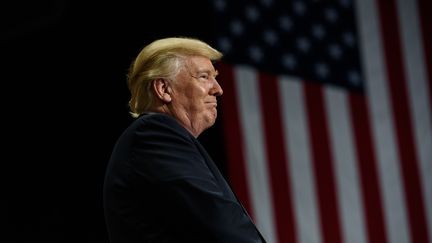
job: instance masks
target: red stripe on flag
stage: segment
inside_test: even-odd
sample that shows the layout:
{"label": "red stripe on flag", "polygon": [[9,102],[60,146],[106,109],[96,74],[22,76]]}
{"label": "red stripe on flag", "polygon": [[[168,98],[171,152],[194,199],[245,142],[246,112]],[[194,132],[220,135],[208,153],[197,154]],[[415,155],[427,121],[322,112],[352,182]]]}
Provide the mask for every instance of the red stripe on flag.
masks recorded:
{"label": "red stripe on flag", "polygon": [[313,162],[315,179],[318,197],[320,212],[320,217],[323,240],[324,243],[341,243],[341,234],[340,219],[338,211],[339,205],[336,199],[335,180],[332,163],[333,159],[330,150],[329,144],[330,144],[327,120],[327,118],[324,106],[323,92],[320,85],[312,84],[309,82],[305,82],[304,89],[305,98],[307,110],[308,124],[310,132],[311,149],[312,153],[311,155]]}
{"label": "red stripe on flag", "polygon": [[372,131],[370,125],[369,111],[363,96],[358,94],[349,94],[350,114],[354,132],[354,141],[356,149],[356,155],[358,159],[358,167],[365,211],[366,224],[368,237],[368,242],[373,243],[387,243],[388,239],[386,233],[386,228],[384,224],[384,216],[379,184],[376,157],[374,147],[374,143],[372,139]]}
{"label": "red stripe on flag", "polygon": [[380,15],[380,19],[385,57],[385,61],[388,77],[388,85],[390,92],[393,116],[396,128],[398,150],[401,163],[405,193],[408,209],[411,234],[411,238],[413,242],[428,242],[428,234],[426,226],[425,210],[420,181],[419,180],[418,159],[416,155],[412,128],[411,111],[409,110],[406,80],[402,58],[399,28],[399,22],[394,1],[388,1],[378,0],[378,8]]}
{"label": "red stripe on flag", "polygon": [[239,113],[237,104],[235,83],[233,68],[227,64],[219,63],[217,67],[220,69],[219,81],[224,91],[221,101],[222,111],[222,122],[225,135],[225,147],[228,163],[228,174],[229,180],[232,185],[233,189],[241,202],[253,219],[253,212],[250,204],[250,200],[248,188],[247,178],[244,155],[244,145],[242,131],[238,115]]}
{"label": "red stripe on flag", "polygon": [[431,14],[432,8],[432,0],[418,0],[419,17],[423,42],[425,63],[429,87],[429,95],[430,107],[432,107],[432,18]]}
{"label": "red stripe on flag", "polygon": [[264,74],[260,74],[259,79],[259,85],[261,92],[261,100],[265,133],[268,167],[270,169],[271,187],[273,198],[274,209],[277,226],[276,227],[279,242],[297,242],[295,229],[290,186],[289,187],[290,178],[287,166],[287,151],[285,151],[285,144],[283,136],[282,120],[280,106],[280,102],[278,94],[278,80],[273,76]]}

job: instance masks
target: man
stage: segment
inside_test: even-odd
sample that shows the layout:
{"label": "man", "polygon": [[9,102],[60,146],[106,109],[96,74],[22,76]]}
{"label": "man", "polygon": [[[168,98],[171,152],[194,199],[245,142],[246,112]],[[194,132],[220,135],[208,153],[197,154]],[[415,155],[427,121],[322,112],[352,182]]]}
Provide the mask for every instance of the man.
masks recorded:
{"label": "man", "polygon": [[216,166],[197,139],[202,132],[214,124],[217,116],[217,98],[224,92],[216,80],[217,74],[212,62],[222,59],[221,53],[200,40],[180,37],[156,40],[141,50],[130,68],[128,75],[128,85],[131,95],[129,105],[132,116],[137,118],[124,132],[117,141],[107,168],[104,186],[104,208],[110,242],[114,243],[147,242],[254,243],[265,241],[233,193]]}

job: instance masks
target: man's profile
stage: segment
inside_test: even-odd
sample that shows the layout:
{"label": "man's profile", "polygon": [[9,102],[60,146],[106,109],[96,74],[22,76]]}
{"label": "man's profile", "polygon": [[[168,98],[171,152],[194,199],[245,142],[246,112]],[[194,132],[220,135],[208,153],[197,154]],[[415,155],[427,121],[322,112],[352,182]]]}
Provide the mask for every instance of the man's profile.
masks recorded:
{"label": "man's profile", "polygon": [[217,167],[197,139],[200,134],[215,123],[217,116],[217,98],[223,94],[223,90],[217,81],[218,72],[212,64],[222,58],[222,53],[202,41],[192,38],[175,37],[156,40],[143,48],[131,65],[127,78],[130,95],[129,106],[131,115],[136,118],[125,130],[115,144],[105,175],[103,203],[110,243],[149,242],[252,243],[265,241],[221,174]]}

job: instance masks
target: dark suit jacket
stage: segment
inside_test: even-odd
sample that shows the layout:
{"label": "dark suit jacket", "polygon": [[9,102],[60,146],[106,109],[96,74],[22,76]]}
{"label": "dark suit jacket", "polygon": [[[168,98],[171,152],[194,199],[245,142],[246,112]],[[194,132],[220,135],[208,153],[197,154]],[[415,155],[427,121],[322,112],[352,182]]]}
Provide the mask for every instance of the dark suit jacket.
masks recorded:
{"label": "dark suit jacket", "polygon": [[265,242],[262,237],[214,163],[195,137],[194,137],[173,118],[167,115],[158,113],[149,113],[141,116],[130,125],[120,137],[115,146],[106,171],[103,200],[106,220],[110,241],[114,243],[155,242],[246,243]]}

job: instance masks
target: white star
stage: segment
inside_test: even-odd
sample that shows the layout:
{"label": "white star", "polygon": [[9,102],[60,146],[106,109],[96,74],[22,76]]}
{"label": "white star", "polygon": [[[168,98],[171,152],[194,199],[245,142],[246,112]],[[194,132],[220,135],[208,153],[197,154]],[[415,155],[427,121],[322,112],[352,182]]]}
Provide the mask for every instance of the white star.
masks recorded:
{"label": "white star", "polygon": [[316,38],[320,40],[325,36],[325,30],[323,26],[319,24],[315,24],[317,25],[312,26],[312,35]]}
{"label": "white star", "polygon": [[345,33],[344,33],[342,37],[343,39],[343,41],[347,46],[352,47],[355,45],[355,40],[354,36],[351,32],[347,32]]}
{"label": "white star", "polygon": [[265,30],[263,38],[265,42],[273,46],[275,44],[278,42],[278,37],[276,33],[274,31],[270,30]]}
{"label": "white star", "polygon": [[351,5],[352,1],[350,0],[340,0],[340,2],[341,6],[345,8],[349,8]]}
{"label": "white star", "polygon": [[242,22],[238,20],[233,20],[230,25],[231,32],[235,35],[238,36],[242,35],[244,31],[244,28]]}
{"label": "white star", "polygon": [[292,25],[292,21],[289,16],[285,15],[284,15],[279,18],[279,24],[282,30],[287,31],[287,32],[291,30],[293,23]]}
{"label": "white star", "polygon": [[214,3],[214,5],[215,9],[221,12],[224,12],[226,8],[226,4],[225,0],[215,0]]}
{"label": "white star", "polygon": [[282,60],[281,61],[283,66],[291,70],[292,70],[296,67],[297,63],[295,56],[291,54],[286,54],[281,57]]}
{"label": "white star", "polygon": [[339,59],[342,55],[342,51],[340,47],[338,47],[340,46],[336,44],[332,44],[328,47],[328,51],[331,57],[335,59]]}
{"label": "white star", "polygon": [[293,7],[294,11],[297,15],[303,16],[305,14],[306,10],[306,6],[305,6],[304,2],[300,1],[297,1],[293,3]]}
{"label": "white star", "polygon": [[315,66],[315,71],[318,76],[319,77],[324,79],[325,78],[328,76],[329,70],[326,64],[322,63],[317,63]]}
{"label": "white star", "polygon": [[338,17],[338,14],[336,10],[332,8],[327,8],[324,13],[325,15],[325,17],[328,21],[333,23],[337,21]]}
{"label": "white star", "polygon": [[308,39],[304,37],[299,37],[301,38],[298,38],[296,42],[297,42],[297,48],[301,50],[303,52],[308,52],[310,48],[310,43]]}
{"label": "white star", "polygon": [[269,7],[271,7],[272,6],[274,1],[272,0],[261,0],[261,2],[264,6]]}
{"label": "white star", "polygon": [[254,22],[258,19],[259,19],[260,14],[258,9],[254,6],[248,5],[245,10],[246,18],[251,21]]}
{"label": "white star", "polygon": [[249,55],[256,63],[261,61],[263,57],[263,53],[261,49],[257,46],[251,46],[249,49]]}
{"label": "white star", "polygon": [[229,38],[225,37],[222,37],[218,39],[218,45],[222,52],[226,53],[230,52],[232,48],[232,44]]}
{"label": "white star", "polygon": [[350,72],[349,70],[347,74],[348,78],[347,76],[349,82],[353,85],[358,86],[361,82],[360,83],[361,79],[358,71],[354,70],[350,70]]}

